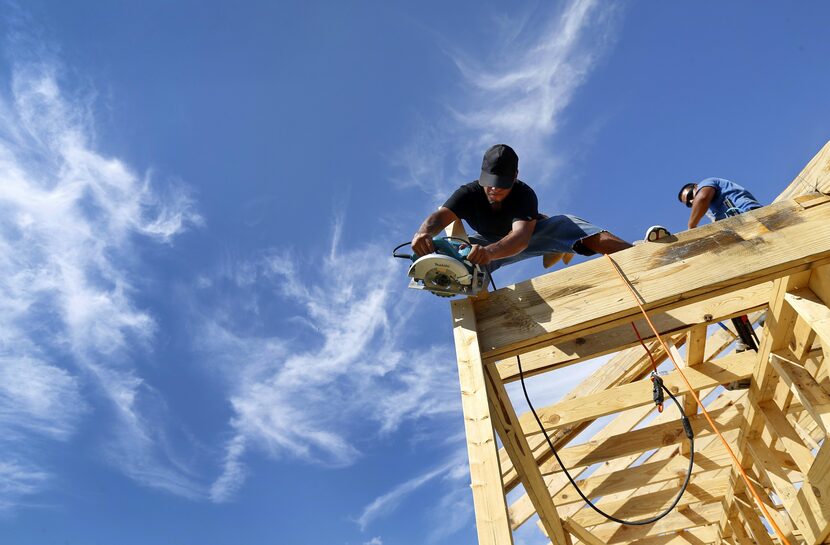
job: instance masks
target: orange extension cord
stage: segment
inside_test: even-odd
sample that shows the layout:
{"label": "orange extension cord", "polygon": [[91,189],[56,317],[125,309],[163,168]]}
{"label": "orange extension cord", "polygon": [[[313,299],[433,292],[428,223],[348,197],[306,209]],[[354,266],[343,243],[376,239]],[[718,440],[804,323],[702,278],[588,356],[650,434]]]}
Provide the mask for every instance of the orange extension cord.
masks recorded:
{"label": "orange extension cord", "polygon": [[739,461],[692,387],[675,358],[666,345],[640,301],[640,298],[618,264],[609,255],[605,254],[612,266],[628,289],[632,296],[665,352],[670,358],[679,374],[685,383],[689,392],[701,409],[704,416],[714,431],[723,443],[727,450],[735,466],[739,471],[759,507],[781,541],[783,545],[790,545],[783,532],[771,516]]}

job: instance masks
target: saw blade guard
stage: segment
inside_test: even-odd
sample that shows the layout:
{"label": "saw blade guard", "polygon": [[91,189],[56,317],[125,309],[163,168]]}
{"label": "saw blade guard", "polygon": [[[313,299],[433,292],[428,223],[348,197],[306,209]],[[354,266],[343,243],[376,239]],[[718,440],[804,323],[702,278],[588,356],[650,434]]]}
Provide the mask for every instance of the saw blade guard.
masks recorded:
{"label": "saw blade guard", "polygon": [[392,252],[394,257],[409,259],[413,262],[409,268],[408,275],[411,279],[410,288],[426,290],[443,297],[451,297],[455,295],[474,295],[486,287],[489,276],[485,268],[470,263],[466,258],[473,247],[468,241],[459,238],[438,236],[433,238],[434,252],[424,256],[413,254],[400,254],[396,251],[408,243],[402,244]]}
{"label": "saw blade guard", "polygon": [[469,285],[472,280],[472,273],[465,264],[453,257],[435,254],[431,254],[417,259],[410,267],[408,273],[411,278],[424,281],[424,285],[429,289],[435,288],[445,290],[449,290],[458,285]]}

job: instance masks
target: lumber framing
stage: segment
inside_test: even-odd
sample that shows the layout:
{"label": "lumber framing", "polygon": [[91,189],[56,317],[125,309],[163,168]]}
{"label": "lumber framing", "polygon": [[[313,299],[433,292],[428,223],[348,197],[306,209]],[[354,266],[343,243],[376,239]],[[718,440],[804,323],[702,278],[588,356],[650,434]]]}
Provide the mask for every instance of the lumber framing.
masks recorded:
{"label": "lumber framing", "polygon": [[[829,141],[771,206],[613,254],[612,259],[595,259],[451,304],[477,532],[480,545],[513,544],[513,532],[538,515],[537,525],[551,543],[667,545],[754,544],[817,545],[830,542],[830,341],[830,149]],[[533,398],[541,425],[533,414],[516,412],[517,381],[525,379],[532,393],[535,381],[554,380],[579,363],[603,356],[609,361],[559,400]],[[675,508],[657,522],[633,527],[612,522],[588,507],[566,478],[563,465],[597,507],[619,518],[641,520],[672,506],[685,478],[693,454],[690,482]],[[676,406],[667,398],[661,413],[652,402],[651,365],[659,365],[665,386],[678,398],[694,431],[694,452],[690,452]],[[717,323],[749,313],[761,341],[758,351],[733,352],[735,334]],[[633,288],[668,349],[659,343],[614,268],[618,269]],[[742,379],[750,379],[748,390],[724,389]],[[453,236],[466,237],[461,224],[451,226]],[[562,462],[553,456],[546,434]],[[757,498],[742,479],[745,473]],[[643,339],[645,351],[632,324]]]}

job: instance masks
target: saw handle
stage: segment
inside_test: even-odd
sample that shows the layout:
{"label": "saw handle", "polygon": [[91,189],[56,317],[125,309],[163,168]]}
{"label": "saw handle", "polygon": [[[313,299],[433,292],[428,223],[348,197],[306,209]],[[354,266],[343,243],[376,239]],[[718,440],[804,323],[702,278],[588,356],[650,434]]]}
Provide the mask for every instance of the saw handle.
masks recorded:
{"label": "saw handle", "polygon": [[[443,236],[433,237],[433,242],[436,252],[456,258],[460,260],[464,260],[470,252],[472,247],[468,241],[457,237]],[[411,244],[411,242],[406,242],[399,245],[393,249],[393,257],[404,259],[414,260],[419,257],[423,257],[415,254],[408,254],[398,253],[398,249]]]}

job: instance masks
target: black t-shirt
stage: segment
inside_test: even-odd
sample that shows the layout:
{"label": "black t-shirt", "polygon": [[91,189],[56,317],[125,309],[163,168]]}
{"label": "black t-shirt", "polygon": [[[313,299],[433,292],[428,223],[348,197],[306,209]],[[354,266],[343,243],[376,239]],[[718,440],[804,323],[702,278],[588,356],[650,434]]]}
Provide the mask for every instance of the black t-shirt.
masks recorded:
{"label": "black t-shirt", "polygon": [[452,194],[442,206],[453,211],[459,218],[464,220],[481,235],[488,239],[501,239],[512,230],[512,223],[517,220],[528,220],[539,219],[538,202],[535,192],[526,184],[521,181],[516,181],[513,186],[509,195],[503,200],[499,209],[494,209],[487,199],[484,188],[475,181],[470,183],[463,185]]}

